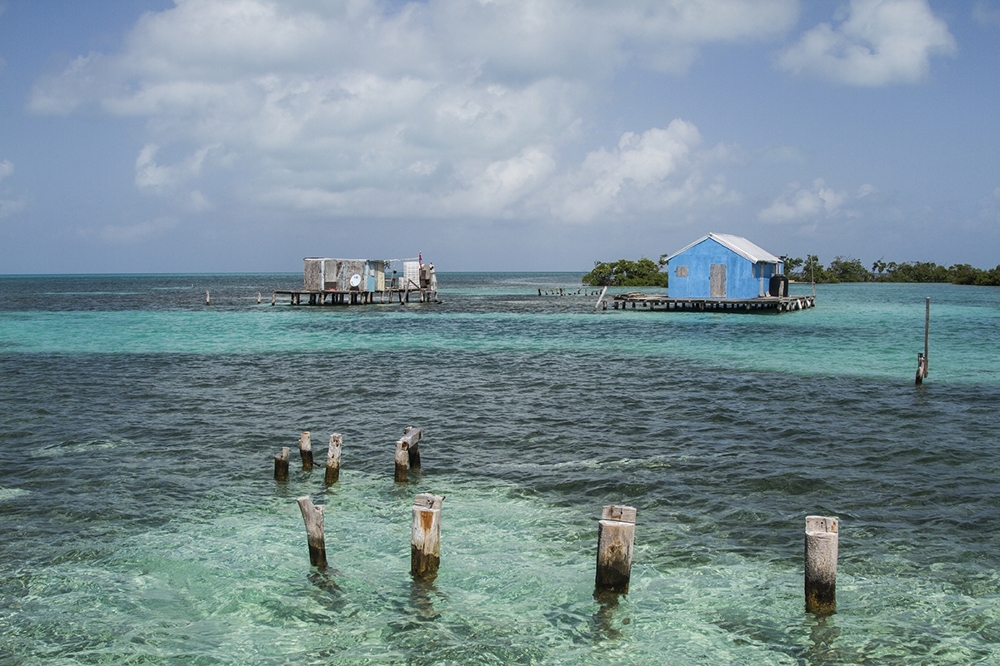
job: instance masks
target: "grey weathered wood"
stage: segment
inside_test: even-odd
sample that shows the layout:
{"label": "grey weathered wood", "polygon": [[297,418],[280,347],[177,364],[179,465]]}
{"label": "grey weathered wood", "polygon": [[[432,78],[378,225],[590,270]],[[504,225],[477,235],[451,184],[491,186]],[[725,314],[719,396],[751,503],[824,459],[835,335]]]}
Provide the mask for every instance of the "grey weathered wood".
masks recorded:
{"label": "grey weathered wood", "polygon": [[330,436],[326,466],[325,481],[325,485],[331,485],[338,482],[339,478],[341,456],[342,440],[342,434],[335,433]]}
{"label": "grey weathered wood", "polygon": [[[598,308],[601,304],[608,288],[606,284],[600,293],[600,295],[593,309],[596,312]],[[606,310],[606,304],[604,308]]]}
{"label": "grey weathered wood", "polygon": [[206,291],[205,296],[205,302],[206,306],[210,305],[210,295],[209,291]]}
{"label": "grey weathered wood", "polygon": [[311,564],[318,567],[325,568],[327,564],[324,531],[324,507],[314,505],[308,496],[296,498],[305,524]]}
{"label": "grey weathered wood", "polygon": [[419,428],[407,427],[403,437],[396,441],[395,456],[395,463],[394,480],[397,482],[407,482],[407,468],[420,468],[420,460],[417,442],[422,438],[422,430]]}
{"label": "grey weathered wood", "polygon": [[418,443],[422,438],[422,429],[408,426],[404,429],[404,434],[403,438],[409,442],[408,451],[408,462],[410,469],[420,469],[421,463]]}
{"label": "grey weathered wood", "polygon": [[633,552],[636,511],[634,507],[619,505],[603,506],[601,521],[599,521],[598,536],[597,570],[595,580],[596,590],[627,594],[629,587]]}
{"label": "grey weathered wood", "polygon": [[926,357],[922,354],[918,352],[917,357],[917,368],[915,378],[915,384],[919,386],[926,375]]}
{"label": "grey weathered wood", "polygon": [[261,292],[258,292],[257,299],[257,304],[261,304],[262,300],[262,296]]}
{"label": "grey weathered wood", "polygon": [[929,370],[929,335],[930,313],[930,297],[926,297],[925,312],[925,327],[923,363],[923,377],[927,377]]}
{"label": "grey weathered wood", "polygon": [[274,479],[280,481],[287,481],[289,473],[289,459],[290,451],[289,447],[283,447],[281,453],[274,456]]}
{"label": "grey weathered wood", "polygon": [[311,471],[313,464],[313,453],[311,447],[311,435],[309,431],[303,431],[298,442],[300,454],[302,462],[302,467],[303,471]]}
{"label": "grey weathered wood", "polygon": [[440,547],[441,509],[444,496],[438,496],[427,493],[415,496],[412,512],[411,547],[411,576],[423,578],[432,578],[436,576],[440,562]]}
{"label": "grey weathered wood", "polygon": [[837,518],[818,516],[806,516],[804,559],[805,566],[804,583],[806,610],[818,614],[830,614],[836,612],[836,586],[838,551],[839,522]]}

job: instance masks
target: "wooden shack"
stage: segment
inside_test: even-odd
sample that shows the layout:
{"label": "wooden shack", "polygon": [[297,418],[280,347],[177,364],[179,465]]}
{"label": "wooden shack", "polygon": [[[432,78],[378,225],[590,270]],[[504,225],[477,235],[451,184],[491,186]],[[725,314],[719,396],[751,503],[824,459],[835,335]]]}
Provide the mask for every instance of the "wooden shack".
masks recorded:
{"label": "wooden shack", "polygon": [[699,298],[746,299],[770,296],[787,296],[787,279],[778,279],[782,284],[778,293],[771,293],[771,277],[783,274],[783,260],[742,237],[728,234],[709,233],[666,258],[669,274],[669,297],[674,298]]}
{"label": "wooden shack", "polygon": [[420,255],[415,259],[393,259],[385,260],[363,259],[345,259],[322,257],[308,257],[304,258],[303,290],[276,290],[272,297],[272,305],[279,295],[289,295],[291,305],[302,305],[302,295],[306,296],[308,305],[348,305],[392,302],[398,298],[399,303],[410,302],[411,293],[417,295],[420,302],[437,302],[437,279],[433,264],[424,264]]}

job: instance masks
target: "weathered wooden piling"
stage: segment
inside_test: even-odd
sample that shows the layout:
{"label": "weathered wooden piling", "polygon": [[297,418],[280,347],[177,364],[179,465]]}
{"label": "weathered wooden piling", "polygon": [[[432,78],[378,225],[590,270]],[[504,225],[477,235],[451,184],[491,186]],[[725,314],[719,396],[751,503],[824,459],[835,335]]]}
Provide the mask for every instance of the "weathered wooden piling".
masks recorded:
{"label": "weathered wooden piling", "polygon": [[281,453],[274,456],[274,479],[280,481],[287,481],[289,473],[289,459],[290,451],[289,447],[283,447]]}
{"label": "weathered wooden piling", "polygon": [[325,484],[329,486],[338,482],[339,478],[342,441],[342,434],[335,433],[330,436],[326,466],[325,480]]}
{"label": "weathered wooden piling", "polygon": [[258,292],[257,299],[257,304],[261,304],[262,300],[262,296],[261,292]]}
{"label": "weathered wooden piling", "polygon": [[420,578],[432,578],[436,576],[440,562],[440,545],[441,509],[444,496],[438,496],[428,493],[416,495],[412,512],[411,549],[411,575]]}
{"label": "weathered wooden piling", "polygon": [[410,469],[420,469],[421,463],[418,443],[422,438],[422,429],[411,426],[407,426],[404,430],[404,438],[407,438],[409,442],[408,453],[408,461]]}
{"label": "weathered wooden piling", "polygon": [[300,454],[302,462],[302,467],[303,471],[311,471],[313,464],[313,453],[311,447],[311,435],[309,431],[303,431],[298,442]]}
{"label": "weathered wooden piling", "polygon": [[923,377],[927,377],[929,370],[929,336],[930,314],[930,297],[926,297],[925,308],[925,324],[924,347],[924,352],[923,356],[924,360],[923,367]]}
{"label": "weathered wooden piling", "polygon": [[327,564],[324,531],[324,507],[314,505],[308,496],[296,498],[305,524],[311,564],[316,567],[325,568]]}
{"label": "weathered wooden piling", "polygon": [[206,306],[210,305],[210,295],[209,291],[206,291],[205,296],[205,304]]}
{"label": "weathered wooden piling", "polygon": [[603,507],[601,520],[599,522],[597,564],[595,584],[596,590],[628,594],[633,552],[636,511],[634,507],[619,505],[609,505]]}
{"label": "weathered wooden piling", "polygon": [[[596,312],[598,308],[602,303],[605,295],[608,288],[606,284],[601,292],[599,297],[593,309],[594,312]],[[604,308],[606,311],[606,301],[604,304]]]}
{"label": "weathered wooden piling", "polygon": [[419,428],[407,427],[403,436],[396,443],[394,480],[397,482],[405,482],[407,479],[407,467],[416,469],[420,467],[420,461],[419,450],[417,442],[422,438],[422,430]]}
{"label": "weathered wooden piling", "polygon": [[839,522],[836,517],[806,516],[804,559],[805,564],[804,583],[806,610],[819,615],[831,614],[836,611],[836,587]]}

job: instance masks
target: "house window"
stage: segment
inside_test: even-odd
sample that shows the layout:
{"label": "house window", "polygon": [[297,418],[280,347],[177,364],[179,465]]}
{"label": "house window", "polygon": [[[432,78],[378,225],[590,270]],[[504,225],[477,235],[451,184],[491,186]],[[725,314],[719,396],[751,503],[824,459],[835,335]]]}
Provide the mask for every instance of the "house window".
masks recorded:
{"label": "house window", "polygon": [[675,277],[688,277],[688,266],[677,266],[675,270]]}

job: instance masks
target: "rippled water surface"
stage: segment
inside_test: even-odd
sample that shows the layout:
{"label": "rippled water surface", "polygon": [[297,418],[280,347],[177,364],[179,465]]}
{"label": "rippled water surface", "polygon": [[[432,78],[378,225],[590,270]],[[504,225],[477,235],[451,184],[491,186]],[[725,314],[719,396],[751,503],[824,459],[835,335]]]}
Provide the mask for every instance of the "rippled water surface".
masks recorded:
{"label": "rippled water surface", "polygon": [[[820,285],[816,309],[781,315],[592,311],[596,295],[580,293],[577,274],[444,274],[440,275],[442,303],[336,308],[270,306],[271,290],[298,287],[300,275],[7,277],[0,285],[0,664],[661,664],[960,664],[1000,662],[1000,342],[1000,289],[938,285]],[[805,514],[838,515],[841,525],[837,615],[818,619],[803,610],[801,555]],[[628,503],[639,509],[631,591],[616,601],[593,598],[596,519],[608,503]],[[441,570],[434,583],[412,583],[409,573],[410,506],[419,491],[444,495]],[[321,468],[278,485],[272,478],[272,455],[310,430],[319,459],[331,431],[345,435],[340,483],[325,489]],[[311,568],[296,496],[325,505],[329,570]],[[393,443],[409,424],[423,427],[423,470],[401,485],[392,481]],[[932,300],[930,375],[921,388],[912,386],[928,295]],[[568,296],[537,295],[561,286]]]}

